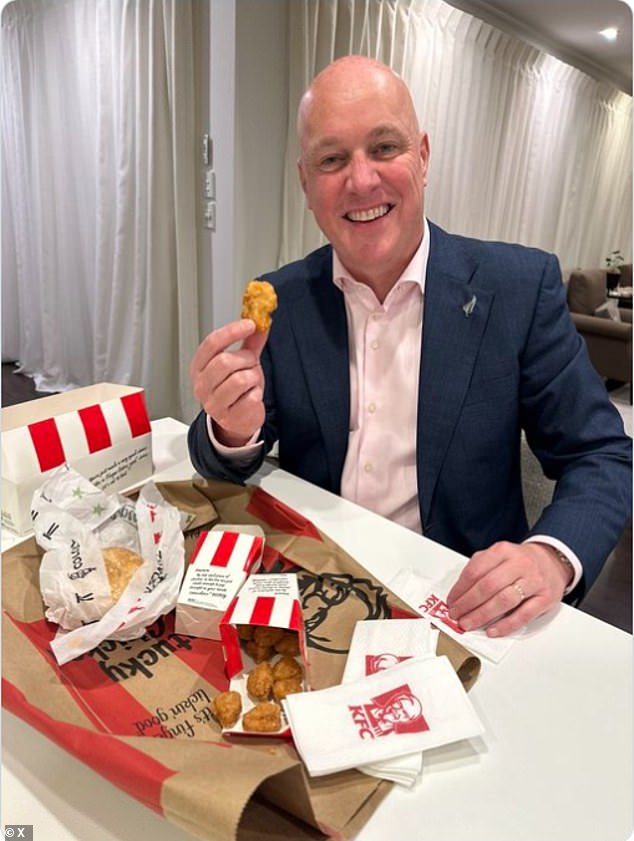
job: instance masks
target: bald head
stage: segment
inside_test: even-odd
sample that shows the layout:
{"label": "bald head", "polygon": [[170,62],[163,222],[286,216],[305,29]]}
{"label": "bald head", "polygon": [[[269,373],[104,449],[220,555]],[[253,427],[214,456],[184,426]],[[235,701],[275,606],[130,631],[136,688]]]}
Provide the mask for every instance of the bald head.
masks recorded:
{"label": "bald head", "polygon": [[383,63],[361,56],[347,56],[332,63],[317,75],[301,100],[298,115],[299,156],[298,172],[307,201],[317,223],[353,279],[371,286],[379,300],[383,300],[418,248],[424,232],[423,211],[429,144],[426,133],[420,131],[412,99],[402,79]]}
{"label": "bald head", "polygon": [[374,59],[359,55],[350,55],[338,59],[330,64],[315,77],[301,99],[298,111],[297,130],[302,154],[308,142],[314,117],[321,115],[335,103],[344,107],[347,102],[351,103],[369,95],[389,99],[401,114],[402,118],[413,134],[418,134],[419,128],[416,112],[408,88],[401,78],[388,66]]}

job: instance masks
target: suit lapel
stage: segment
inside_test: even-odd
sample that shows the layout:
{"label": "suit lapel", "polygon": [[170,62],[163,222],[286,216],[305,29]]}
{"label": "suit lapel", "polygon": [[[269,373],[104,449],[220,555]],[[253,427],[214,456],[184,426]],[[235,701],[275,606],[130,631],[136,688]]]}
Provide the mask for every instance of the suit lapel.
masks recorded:
{"label": "suit lapel", "polygon": [[306,381],[324,441],[333,488],[339,493],[344,460],[348,444],[350,410],[349,359],[347,323],[343,295],[332,283],[332,252],[329,246],[310,255],[307,259],[308,283],[297,286],[301,291],[291,304],[294,310],[291,320],[302,366],[306,373]]}
{"label": "suit lapel", "polygon": [[430,252],[426,278],[418,410],[417,453],[418,482],[423,530],[429,523],[433,494],[444,459],[455,429],[467,391],[494,297],[492,291],[480,287],[477,281],[477,261],[464,250],[463,240],[452,237],[430,224]]}

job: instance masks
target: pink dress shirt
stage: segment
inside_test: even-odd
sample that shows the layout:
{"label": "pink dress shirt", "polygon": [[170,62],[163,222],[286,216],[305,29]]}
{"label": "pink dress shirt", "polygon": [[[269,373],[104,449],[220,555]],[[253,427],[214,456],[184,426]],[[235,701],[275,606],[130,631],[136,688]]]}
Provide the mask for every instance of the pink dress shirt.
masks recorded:
{"label": "pink dress shirt", "polygon": [[416,436],[424,286],[429,246],[429,236],[425,220],[426,230],[418,250],[382,304],[368,286],[353,279],[346,271],[337,255],[333,251],[333,281],[343,292],[347,316],[350,368],[350,420],[348,446],[341,482],[342,496],[420,533],[421,529],[416,470]]}
{"label": "pink dress shirt", "polygon": [[[416,470],[416,439],[423,308],[430,236],[426,218],[423,239],[411,261],[381,304],[371,289],[350,276],[333,249],[333,282],[343,292],[347,318],[350,367],[350,417],[348,447],[341,480],[341,496],[417,532],[422,534]],[[244,448],[229,448],[217,443],[208,418],[208,430],[212,441],[222,456],[251,461],[262,445],[258,431]],[[582,566],[575,554],[562,542],[549,536],[533,535],[527,540],[549,544],[564,554],[572,564],[575,576],[565,591],[570,592],[582,576]]]}

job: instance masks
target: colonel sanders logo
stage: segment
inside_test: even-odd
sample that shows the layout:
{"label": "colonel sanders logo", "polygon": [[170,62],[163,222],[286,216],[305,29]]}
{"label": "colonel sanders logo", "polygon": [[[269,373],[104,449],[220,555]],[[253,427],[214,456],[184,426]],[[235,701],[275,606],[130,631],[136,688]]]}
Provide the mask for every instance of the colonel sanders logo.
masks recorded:
{"label": "colonel sanders logo", "polygon": [[460,625],[450,618],[447,603],[434,594],[430,594],[424,603],[420,608],[423,614],[430,618],[438,620],[459,634],[464,634],[464,629]]}
{"label": "colonel sanders logo", "polygon": [[410,659],[408,656],[400,656],[385,652],[377,655],[365,655],[365,672],[367,676],[387,669],[405,660]]}
{"label": "colonel sanders logo", "polygon": [[424,717],[421,702],[411,691],[406,683],[375,697],[371,698],[369,702],[358,705],[349,705],[348,709],[361,739],[372,739],[395,734],[422,732],[429,730],[429,726]]}
{"label": "colonel sanders logo", "polygon": [[[302,572],[298,572],[298,582],[307,642],[310,647],[333,653],[345,654],[349,650],[334,641],[342,638],[341,627],[342,612],[347,618],[347,625],[356,621],[390,618],[390,611],[385,590],[368,579],[355,578],[347,574],[325,574],[318,577]],[[342,611],[344,604],[346,611]]]}

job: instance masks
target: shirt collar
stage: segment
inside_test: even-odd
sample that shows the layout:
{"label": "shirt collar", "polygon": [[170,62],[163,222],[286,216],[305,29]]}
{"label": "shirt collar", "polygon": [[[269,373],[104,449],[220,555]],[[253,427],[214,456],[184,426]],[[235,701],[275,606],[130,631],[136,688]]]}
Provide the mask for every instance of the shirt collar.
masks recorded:
{"label": "shirt collar", "polygon": [[[419,285],[423,294],[425,290],[425,284],[430,245],[430,234],[427,219],[423,216],[424,232],[420,245],[411,260],[397,280],[395,286],[404,281],[414,282]],[[343,291],[344,280],[350,280],[354,282],[358,282],[344,267],[333,247],[332,267],[333,271],[333,282],[339,289]]]}

